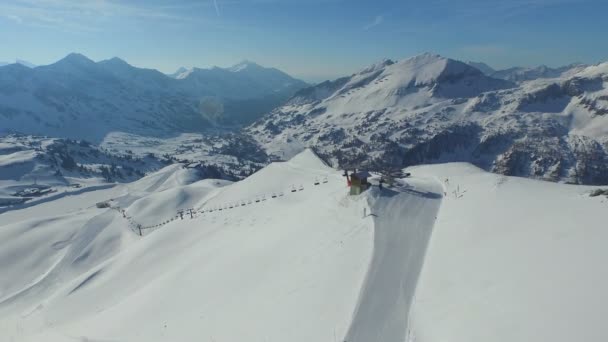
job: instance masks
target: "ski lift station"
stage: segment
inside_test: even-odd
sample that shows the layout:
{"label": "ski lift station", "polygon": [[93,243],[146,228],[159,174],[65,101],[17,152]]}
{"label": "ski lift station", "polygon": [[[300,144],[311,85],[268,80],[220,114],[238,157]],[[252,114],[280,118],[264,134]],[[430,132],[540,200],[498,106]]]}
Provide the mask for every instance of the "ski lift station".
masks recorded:
{"label": "ski lift station", "polygon": [[370,182],[369,184],[368,179],[372,175],[367,171],[355,171],[349,175],[347,171],[345,171],[345,175],[347,179],[347,183],[350,188],[350,195],[359,195],[370,187]]}

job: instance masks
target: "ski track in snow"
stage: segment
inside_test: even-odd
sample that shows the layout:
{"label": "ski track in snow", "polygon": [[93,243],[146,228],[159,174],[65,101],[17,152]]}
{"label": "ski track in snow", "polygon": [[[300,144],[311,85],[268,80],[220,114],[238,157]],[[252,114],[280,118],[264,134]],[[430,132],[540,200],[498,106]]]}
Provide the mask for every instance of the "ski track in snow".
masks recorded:
{"label": "ski track in snow", "polygon": [[424,260],[426,249],[441,201],[441,186],[434,181],[409,179],[404,187],[398,187],[397,191],[385,189],[379,194],[373,197],[371,206],[374,219],[374,243],[373,256],[353,319],[345,341],[350,342],[380,341],[385,342],[402,342],[406,335],[409,309]]}

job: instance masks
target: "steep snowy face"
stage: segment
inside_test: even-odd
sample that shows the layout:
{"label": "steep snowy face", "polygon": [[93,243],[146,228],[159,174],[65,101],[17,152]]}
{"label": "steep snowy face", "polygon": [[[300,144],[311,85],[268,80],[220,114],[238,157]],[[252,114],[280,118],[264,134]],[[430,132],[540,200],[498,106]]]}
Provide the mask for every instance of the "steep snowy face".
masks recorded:
{"label": "steep snowy face", "polygon": [[286,105],[275,110],[246,130],[270,152],[283,157],[306,146],[313,146],[336,166],[366,165],[373,168],[396,168],[423,163],[453,161],[469,161],[485,169],[505,174],[539,178],[547,180],[594,184],[608,183],[608,151],[607,78],[606,64],[585,68],[566,77],[534,80],[520,84],[487,76],[477,69],[464,63],[430,54],[425,54],[397,62],[386,61],[371,66],[354,75],[301,90]]}
{"label": "steep snowy face", "polygon": [[306,84],[275,69],[249,68],[236,72],[220,69],[183,71],[177,79],[163,74],[156,70],[137,68],[118,58],[102,61],[97,63],[80,54],[71,54],[56,63],[31,69],[18,63],[0,67],[0,130],[11,130],[29,134],[86,139],[100,142],[109,132],[117,131],[154,136],[162,136],[178,132],[195,132],[218,126],[239,126],[252,122],[262,114],[282,103]]}

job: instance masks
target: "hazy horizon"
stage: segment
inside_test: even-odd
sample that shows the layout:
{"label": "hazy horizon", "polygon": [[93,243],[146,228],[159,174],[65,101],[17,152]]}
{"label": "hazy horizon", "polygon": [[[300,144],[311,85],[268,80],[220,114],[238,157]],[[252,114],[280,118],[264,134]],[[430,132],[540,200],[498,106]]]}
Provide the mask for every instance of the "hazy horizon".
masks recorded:
{"label": "hazy horizon", "polygon": [[73,52],[79,52],[96,61],[117,56],[136,66],[172,73],[180,67],[230,66],[244,60],[251,60],[265,66],[275,67],[301,79],[315,82],[350,74],[383,58],[402,59],[428,51],[464,61],[480,61],[498,69],[511,67],[540,65],[557,66],[578,62],[592,64],[608,60],[608,47],[600,43],[608,26],[602,15],[608,11],[608,3],[596,0],[521,0],[505,2],[496,0],[430,1],[381,1],[366,3],[331,0],[298,1],[292,0],[208,1],[116,1],[104,0],[75,2],[66,0],[10,0],[0,5],[0,38],[11,48],[0,51],[0,61],[11,61],[17,58],[39,65],[50,64]]}

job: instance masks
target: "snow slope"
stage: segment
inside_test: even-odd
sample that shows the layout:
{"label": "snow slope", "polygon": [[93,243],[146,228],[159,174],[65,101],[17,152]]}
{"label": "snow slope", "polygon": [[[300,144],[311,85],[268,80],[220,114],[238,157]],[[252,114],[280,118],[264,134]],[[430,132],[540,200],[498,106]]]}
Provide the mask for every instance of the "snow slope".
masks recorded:
{"label": "snow slope", "polygon": [[[192,170],[173,165],[131,183],[0,214],[0,331],[8,341],[199,341],[410,341],[604,341],[608,336],[602,320],[608,313],[608,298],[604,294],[608,279],[602,271],[608,253],[605,248],[608,198],[588,196],[593,187],[565,185],[491,174],[469,164],[454,163],[409,168],[412,176],[381,192],[376,187],[361,196],[349,197],[341,173],[328,167],[308,149],[286,162],[273,163],[238,183],[212,180],[197,181]],[[161,228],[146,230],[142,238],[134,233],[131,222],[147,225],[165,221]],[[176,219],[176,209],[197,208],[194,218]],[[94,203],[107,199],[115,209],[94,209]]]}
{"label": "snow slope", "polygon": [[[175,208],[197,207],[206,212],[193,219],[176,220],[140,238],[129,230],[126,221],[117,210],[88,208],[80,209],[76,203],[65,203],[65,213],[28,219],[31,208],[10,213],[13,218],[9,224],[0,221],[0,264],[3,270],[0,276],[0,330],[10,339],[17,341],[70,341],[74,339],[125,341],[197,340],[240,341],[244,339],[276,341],[289,339],[295,341],[329,340],[346,334],[372,254],[372,216],[362,217],[363,209],[368,207],[366,197],[350,198],[340,173],[324,165],[313,153],[306,151],[290,161],[272,164],[241,182],[230,184],[207,180],[189,184],[191,179],[185,170],[171,166],[131,184],[122,186],[122,193],[112,193],[113,205],[125,209],[132,220],[150,219],[154,214],[158,221],[175,216]],[[243,201],[246,205],[224,211],[207,211]],[[272,199],[272,193],[284,195]],[[293,184],[297,192],[290,192]]]}
{"label": "snow slope", "polygon": [[408,327],[408,312],[415,292],[419,274],[424,262],[425,253],[442,197],[441,184],[434,179],[411,179],[396,188],[377,191],[371,196],[371,207],[374,218],[374,254],[351,326],[345,339],[347,341],[373,341],[396,342],[403,341]]}
{"label": "snow slope", "polygon": [[590,187],[556,184],[491,174],[467,164],[446,164],[409,168],[413,175],[432,177],[442,181],[447,195],[444,199],[432,235],[410,314],[409,342],[442,341],[466,342],[487,341],[505,342],[518,341],[607,341],[608,334],[603,317],[608,316],[608,297],[605,290],[608,285],[608,274],[604,271],[608,253],[605,247],[607,240],[608,200],[604,197],[589,197]]}

